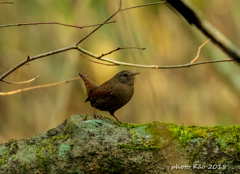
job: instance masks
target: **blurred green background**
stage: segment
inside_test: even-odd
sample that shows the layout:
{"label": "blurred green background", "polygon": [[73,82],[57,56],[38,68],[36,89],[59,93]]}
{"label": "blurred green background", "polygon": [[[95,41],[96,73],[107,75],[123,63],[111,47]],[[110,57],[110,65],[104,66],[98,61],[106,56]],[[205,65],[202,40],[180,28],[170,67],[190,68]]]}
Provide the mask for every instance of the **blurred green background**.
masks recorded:
{"label": "blurred green background", "polygon": [[[240,123],[239,113],[240,87],[239,73],[240,73],[239,65],[233,62],[229,63],[209,64],[179,69],[154,70],[120,66],[106,66],[92,63],[80,55],[78,51],[72,50],[33,61],[28,65],[22,67],[10,75],[5,79],[11,81],[22,81],[30,79],[39,74],[40,78],[31,83],[20,85],[11,85],[0,82],[0,91],[5,92],[33,86],[58,82],[77,77],[79,72],[87,74],[89,78],[99,84],[104,82],[120,71],[126,69],[141,73],[136,79],[134,96],[128,104],[114,114],[123,122],[144,123],[156,121],[188,125],[219,125],[228,126]],[[144,51],[138,50],[121,50],[107,56],[108,59],[140,64],[173,65],[188,63],[196,56],[198,47],[208,39],[193,26],[191,26],[179,15],[170,10],[166,4],[152,6],[134,9],[122,12],[112,19],[118,21],[113,24],[105,25],[81,44],[81,47],[95,54],[101,55],[119,47],[128,47],[133,46],[148,48]],[[89,102],[85,104],[86,92],[82,79],[67,84],[28,91],[8,96],[0,96],[0,144],[11,139],[20,139],[29,137],[55,127],[74,114],[94,114]],[[0,4],[0,25],[29,22],[58,22],[81,26],[101,23],[114,13],[118,8],[119,0],[39,0],[25,1],[13,0],[14,5]],[[94,28],[79,29],[55,25],[38,25],[34,26],[28,26],[0,28],[0,71],[13,66],[27,57],[36,55],[72,45],[91,32]],[[191,2],[202,11],[207,20],[239,47],[240,43],[240,0],[213,0],[209,1],[193,0]],[[229,57],[213,44],[209,42],[202,50],[198,61],[226,59]],[[141,0],[135,1],[123,0],[123,8],[158,1],[148,0]],[[99,112],[99,113],[112,118],[108,112]]]}

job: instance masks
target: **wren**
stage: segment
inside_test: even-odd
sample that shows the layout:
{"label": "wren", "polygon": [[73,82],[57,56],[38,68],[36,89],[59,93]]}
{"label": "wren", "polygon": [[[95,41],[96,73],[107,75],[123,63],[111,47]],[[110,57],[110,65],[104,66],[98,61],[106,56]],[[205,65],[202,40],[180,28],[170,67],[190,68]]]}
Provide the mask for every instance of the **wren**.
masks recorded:
{"label": "wren", "polygon": [[118,73],[110,79],[101,85],[99,86],[97,85],[92,81],[80,72],[79,75],[83,80],[84,81],[87,93],[87,98],[84,102],[90,101],[91,105],[94,109],[94,116],[99,117],[101,117],[100,116],[96,114],[96,109],[103,111],[109,111],[110,114],[118,121],[119,121],[114,115],[115,112],[129,102],[132,97],[134,92],[134,88],[135,76],[139,74],[128,70],[125,70]]}

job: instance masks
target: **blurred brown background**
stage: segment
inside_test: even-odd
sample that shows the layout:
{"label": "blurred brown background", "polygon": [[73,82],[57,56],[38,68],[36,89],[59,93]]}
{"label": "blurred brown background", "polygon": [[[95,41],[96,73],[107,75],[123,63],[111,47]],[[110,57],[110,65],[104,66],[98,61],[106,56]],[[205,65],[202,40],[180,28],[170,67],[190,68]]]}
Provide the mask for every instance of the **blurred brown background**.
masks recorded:
{"label": "blurred brown background", "polygon": [[[31,83],[20,85],[11,85],[0,82],[0,91],[2,92],[67,80],[78,76],[80,71],[99,84],[103,83],[121,70],[127,69],[141,73],[136,79],[134,96],[128,104],[114,114],[123,122],[144,123],[157,121],[188,125],[198,125],[202,126],[213,125],[230,126],[236,124],[240,125],[239,110],[240,91],[239,66],[235,63],[225,63],[201,65],[188,68],[160,70],[146,69],[118,66],[106,66],[92,63],[81,56],[78,51],[74,50],[32,61],[29,65],[22,67],[5,79],[11,81],[22,81],[30,79],[39,74],[40,78]],[[99,55],[120,47],[134,46],[148,48],[144,51],[138,50],[121,50],[106,57],[110,59],[140,64],[173,65],[188,63],[195,57],[199,46],[208,39],[204,35],[172,11],[165,4],[139,8],[119,13],[113,20],[118,21],[113,24],[105,25],[80,45],[84,49]],[[89,103],[84,103],[87,95],[82,81],[78,80],[64,85],[28,91],[8,96],[0,96],[0,144],[11,139],[20,139],[29,137],[55,127],[74,114],[93,114],[93,109]],[[13,0],[13,5],[0,5],[0,25],[27,22],[58,22],[81,26],[101,23],[114,13],[118,7],[119,0],[107,0],[103,1],[91,0],[39,0],[25,1]],[[55,25],[37,25],[35,26],[28,26],[0,28],[0,70],[11,67],[25,59],[28,55],[32,56],[72,45],[91,32],[94,28],[79,29]],[[232,41],[236,46],[240,47],[240,0],[213,0],[209,1],[193,0],[191,1],[202,11],[204,15],[215,27]],[[210,42],[201,50],[201,56],[198,61],[222,59],[228,58],[220,49]],[[141,0],[135,1],[123,0],[123,8],[157,1],[151,0]],[[108,112],[97,112],[106,116],[111,117]]]}

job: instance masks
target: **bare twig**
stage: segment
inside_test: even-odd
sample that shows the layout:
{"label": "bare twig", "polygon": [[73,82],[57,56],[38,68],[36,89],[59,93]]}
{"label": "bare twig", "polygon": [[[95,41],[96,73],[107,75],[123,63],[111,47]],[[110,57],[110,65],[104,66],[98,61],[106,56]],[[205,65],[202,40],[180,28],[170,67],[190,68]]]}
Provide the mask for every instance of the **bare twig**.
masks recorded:
{"label": "bare twig", "polygon": [[[194,63],[189,63],[181,65],[164,66],[150,65],[145,65],[135,64],[123,62],[115,61],[108,59],[105,58],[101,56],[99,56],[87,51],[78,46],[78,44],[85,40],[87,38],[97,30],[105,24],[113,17],[122,10],[122,2],[121,0],[120,1],[119,9],[110,17],[103,23],[98,27],[91,32],[91,33],[86,36],[76,44],[72,45],[73,46],[66,47],[56,50],[41,54],[31,57],[29,57],[23,61],[19,63],[0,76],[0,81],[2,80],[17,69],[29,62],[34,60],[63,52],[75,49],[83,53],[99,60],[107,62],[113,64],[106,64],[109,66],[119,65],[137,67],[143,68],[158,69],[164,69],[177,68],[181,68],[193,66],[203,64],[211,63],[228,62],[235,61],[232,59],[220,60],[206,61]],[[154,3],[150,4],[143,5],[141,6],[154,5],[157,3]],[[136,7],[132,7],[128,9],[132,9]],[[123,10],[127,10],[125,9],[123,9]],[[100,57],[101,59],[98,58]]]}
{"label": "bare twig", "polygon": [[16,65],[0,76],[0,81],[4,79],[7,76],[25,64],[29,62],[40,58],[47,57],[47,56],[56,54],[66,51],[78,48],[75,46],[77,45],[71,45],[73,46],[66,47],[56,50],[48,52],[41,54],[31,57],[28,56],[27,59],[24,60]]}
{"label": "bare twig", "polygon": [[194,63],[200,55],[201,48],[211,40],[212,39],[208,39],[208,40],[204,42],[200,47],[199,45],[198,51],[196,57],[189,63]]}
{"label": "bare twig", "polygon": [[105,24],[118,13],[121,11],[122,5],[122,0],[120,0],[119,9],[111,16],[106,20],[98,27],[91,32],[77,43],[76,46],[78,45],[86,39],[91,35]]}
{"label": "bare twig", "polygon": [[17,82],[10,82],[5,80],[1,80],[4,82],[9,84],[18,85],[28,83],[33,81],[39,77],[41,75],[36,76],[36,77],[31,79],[27,81]]}
{"label": "bare twig", "polygon": [[167,2],[165,1],[164,1],[153,3],[146,4],[132,7],[128,8],[122,9],[122,0],[120,0],[119,9],[117,11],[98,27],[91,32],[77,43],[76,45],[78,45],[82,42],[87,38],[90,36],[100,28],[108,21],[112,18],[117,14],[122,11],[128,10],[136,8],[148,6],[162,4]]}
{"label": "bare twig", "polygon": [[[9,27],[18,26],[33,25],[49,24],[55,24],[65,26],[77,28],[81,29],[84,28],[98,26],[102,24],[91,25],[87,26],[77,26],[65,24],[57,22],[32,22],[30,23],[22,23],[12,24],[4,25],[0,25],[0,28]],[[105,23],[106,24],[110,24],[115,22],[117,21],[113,21]]]}
{"label": "bare twig", "polygon": [[140,68],[157,69],[169,69],[182,68],[194,66],[204,64],[213,63],[226,62],[230,62],[235,60],[231,58],[232,59],[216,60],[206,61],[194,63],[190,63],[178,65],[163,66],[153,65],[145,65],[129,63],[117,61],[112,60],[108,59],[107,59],[103,57],[100,59],[98,58],[99,56],[87,51],[83,49],[78,46],[77,49],[79,51],[96,59],[111,63],[115,64],[117,66],[121,65],[126,66],[136,67]]}
{"label": "bare twig", "polygon": [[112,53],[121,49],[139,49],[144,50],[147,48],[133,47],[118,47],[118,48],[107,53],[103,54],[97,58],[100,59],[101,59],[101,57],[108,55]]}
{"label": "bare twig", "polygon": [[[0,70],[0,72],[6,71],[12,69],[10,68],[5,68],[7,69]],[[27,63],[22,66],[27,65],[31,65],[28,63]]]}
{"label": "bare twig", "polygon": [[0,4],[13,4],[13,2],[0,2]]}
{"label": "bare twig", "polygon": [[151,3],[137,6],[127,8],[120,10],[122,11],[129,10],[135,8],[144,7],[148,6],[161,4],[166,3],[168,2],[165,1],[160,1],[162,2]]}
{"label": "bare twig", "polygon": [[[21,62],[16,65],[0,76],[0,81],[16,70],[22,66],[26,63],[34,60],[37,59],[41,58],[55,54],[70,50],[77,49],[77,45],[83,41],[87,38],[97,30],[105,24],[120,11],[121,11],[122,7],[122,0],[120,0],[119,9],[110,17],[103,23],[98,27],[95,29],[89,34],[81,40],[78,43],[71,46],[62,48],[60,49],[45,53],[32,57],[30,57]],[[152,5],[154,5],[153,3]]]}
{"label": "bare twig", "polygon": [[72,81],[80,79],[82,77],[77,77],[69,80],[56,83],[49,84],[45,85],[41,85],[27,88],[17,90],[8,92],[0,92],[0,95],[10,95],[18,93],[25,91],[31,90],[34,89],[44,88],[54,86],[68,83]]}

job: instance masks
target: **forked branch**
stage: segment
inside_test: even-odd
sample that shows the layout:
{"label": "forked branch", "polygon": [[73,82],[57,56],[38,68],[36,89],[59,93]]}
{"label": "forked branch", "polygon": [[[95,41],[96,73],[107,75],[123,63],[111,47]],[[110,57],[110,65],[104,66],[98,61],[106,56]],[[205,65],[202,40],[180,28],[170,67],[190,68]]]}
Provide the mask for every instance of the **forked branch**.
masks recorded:
{"label": "forked branch", "polygon": [[182,68],[194,66],[199,65],[212,63],[229,62],[234,61],[234,59],[233,58],[221,60],[215,60],[205,61],[193,63],[189,63],[178,65],[163,66],[157,65],[148,65],[136,64],[124,62],[117,61],[108,59],[94,54],[90,52],[85,50],[78,46],[77,49],[79,51],[93,58],[104,61],[105,62],[111,63],[116,65],[115,66],[121,66],[119,65],[125,66],[136,67],[140,68],[155,69],[171,69]]}
{"label": "forked branch", "polygon": [[[229,62],[234,61],[234,59],[218,60],[205,61],[193,63],[190,63],[179,65],[165,66],[149,65],[134,64],[130,63],[116,61],[104,58],[101,56],[96,55],[87,51],[83,49],[78,46],[79,47],[74,47],[71,49],[76,49],[81,52],[80,55],[81,55],[85,58],[94,63],[100,64],[108,66],[118,66],[122,65],[127,66],[142,68],[155,69],[166,69],[181,68],[194,66],[203,64],[216,63],[225,62]],[[10,95],[18,93],[25,91],[42,88],[54,86],[67,83],[75,80],[79,79],[79,77],[68,80],[56,83],[49,84],[45,85],[41,85],[33,87],[26,88],[8,92],[0,92],[0,95]],[[199,47],[197,55],[194,60],[196,60],[197,57],[199,57],[200,51],[200,49],[210,40],[208,40],[205,42]],[[120,50],[120,48],[118,48],[116,49],[104,54],[105,55],[110,54],[113,52]],[[98,59],[98,61],[91,60],[91,59],[84,55],[85,54],[92,57],[93,58]],[[34,56],[36,57],[29,57],[25,60],[31,60],[34,58],[36,59],[40,57],[38,56]],[[126,47],[125,49],[135,48],[139,49],[144,50],[144,48],[130,47]],[[99,62],[99,60],[102,61],[104,61],[102,62]],[[103,62],[107,62],[109,63],[104,63]],[[56,50],[55,53],[57,52]]]}
{"label": "forked branch", "polygon": [[119,0],[119,9],[111,16],[100,25],[98,26],[100,27],[98,27],[91,32],[77,43],[76,45],[78,45],[90,36],[99,29],[105,24],[118,13],[121,11],[122,7],[122,0]]}
{"label": "forked branch", "polygon": [[122,8],[122,0],[120,0],[119,9],[111,16],[109,18],[103,22],[103,24],[98,27],[86,36],[75,45],[78,45],[82,42],[87,38],[90,36],[99,29],[108,21],[120,12],[123,11],[132,9],[137,8],[149,6],[161,4],[166,3],[166,1],[164,1],[153,3],[146,4],[132,7],[127,8],[123,9]]}
{"label": "forked branch", "polygon": [[[103,23],[100,25],[89,34],[81,40],[78,43],[68,47],[66,47],[52,51],[45,53],[41,54],[31,57],[28,58],[19,63],[0,76],[0,81],[1,81],[6,77],[25,64],[31,61],[41,58],[46,57],[51,55],[56,54],[67,51],[75,49],[77,49],[77,45],[83,41],[100,28],[105,24],[119,12],[121,11],[122,7],[122,0],[120,0],[119,3],[119,9],[110,17]],[[151,5],[155,5],[154,3],[152,4],[148,4],[148,6]],[[133,8],[135,7],[131,7],[131,9]],[[127,9],[122,9],[125,10]]]}
{"label": "forked branch", "polygon": [[[119,3],[119,9],[111,16],[101,24],[95,29],[87,35],[81,40],[78,43],[71,46],[52,51],[34,56],[33,57],[29,57],[15,66],[10,69],[6,72],[0,76],[0,81],[1,81],[10,74],[25,64],[31,61],[41,58],[56,54],[67,51],[76,49],[82,53],[91,56],[91,57],[99,60],[102,61],[102,62],[98,62],[88,59],[91,61],[95,63],[99,63],[104,64],[110,66],[120,66],[118,65],[137,67],[141,68],[158,69],[163,69],[180,68],[189,67],[197,65],[212,63],[226,62],[230,62],[235,60],[232,58],[224,60],[215,60],[199,62],[194,63],[190,63],[179,65],[164,66],[152,65],[147,65],[135,64],[117,61],[112,60],[102,57],[105,55],[107,55],[118,50],[113,50],[100,56],[96,55],[81,48],[79,45],[82,42],[95,32],[104,25],[112,18],[121,11],[128,10],[140,7],[144,7],[147,6],[160,4],[165,3],[165,1],[161,1],[161,2],[147,4],[128,8],[122,9],[122,0],[120,0]],[[171,5],[175,3],[171,0],[166,1],[169,2],[171,1]],[[103,62],[107,62],[111,64],[102,63]]]}
{"label": "forked branch", "polygon": [[31,61],[41,58],[56,54],[66,51],[74,49],[76,49],[76,45],[72,45],[72,46],[67,47],[52,51],[41,54],[31,57],[28,56],[27,59],[24,60],[16,65],[0,76],[0,81],[1,81],[10,74],[22,66]]}
{"label": "forked branch", "polygon": [[147,48],[133,47],[118,47],[118,48],[107,53],[103,53],[102,55],[97,58],[100,59],[104,56],[108,55],[119,50],[124,49],[139,49],[144,50]]}

